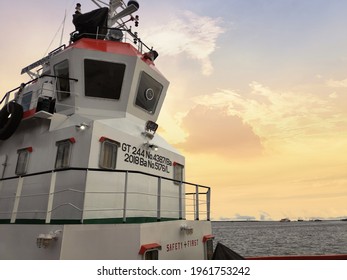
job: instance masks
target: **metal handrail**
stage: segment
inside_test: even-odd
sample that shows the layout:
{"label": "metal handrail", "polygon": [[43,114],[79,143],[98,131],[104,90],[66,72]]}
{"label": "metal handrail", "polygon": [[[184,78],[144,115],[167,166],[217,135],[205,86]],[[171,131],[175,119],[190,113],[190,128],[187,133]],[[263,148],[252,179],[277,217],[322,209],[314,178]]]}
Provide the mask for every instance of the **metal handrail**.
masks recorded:
{"label": "metal handrail", "polygon": [[[148,47],[138,36],[136,32],[132,32],[129,28],[115,27],[117,28],[102,27],[103,30],[107,30],[107,33],[111,30],[118,30],[124,32],[126,36],[127,34],[134,40],[130,40],[125,36],[124,36],[121,42],[125,43],[129,42],[135,47],[137,47],[137,49],[142,55],[144,47],[146,50],[151,51],[153,48]],[[107,34],[103,34],[97,33],[79,33],[78,31],[74,31],[70,33],[70,43],[75,42],[82,38],[89,38],[99,40],[104,40],[107,38]],[[73,37],[76,36],[75,38]]]}
{"label": "metal handrail", "polygon": [[[45,193],[19,195],[18,198],[26,197],[45,196],[49,197],[49,196],[64,192],[71,192],[87,194],[109,194],[124,195],[123,208],[111,208],[89,209],[82,209],[71,203],[66,203],[63,205],[59,205],[54,208],[48,209],[44,213],[51,214],[58,208],[65,205],[69,205],[77,210],[81,212],[114,211],[123,211],[123,222],[126,222],[127,218],[127,211],[156,211],[158,221],[162,217],[161,213],[164,212],[178,213],[179,219],[184,219],[188,216],[194,216],[195,221],[200,219],[200,214],[206,215],[206,220],[210,220],[210,187],[199,185],[184,181],[180,181],[178,187],[180,191],[178,196],[162,195],[161,192],[161,181],[164,180],[174,182],[178,181],[171,178],[163,177],[141,171],[129,170],[113,170],[93,168],[80,168],[70,167],[70,168],[50,170],[46,171],[4,178],[0,179],[0,183],[8,180],[23,179],[27,177],[30,177],[67,171],[103,172],[120,173],[125,173],[125,185],[123,191],[93,191],[87,192],[78,190],[71,188]],[[129,192],[127,189],[128,179],[129,174],[140,174],[149,177],[157,178],[157,194],[134,191]],[[134,194],[140,194],[146,196],[157,197],[157,205],[152,209],[131,209],[127,207],[127,197]],[[179,209],[177,210],[162,209],[162,197],[169,198],[178,199],[179,203]],[[192,204],[185,203],[186,209],[183,211],[181,185],[193,186],[196,190],[196,192],[189,192],[185,193],[185,201],[191,200]],[[15,209],[11,212],[17,214],[38,212],[42,213],[42,210],[19,211]],[[0,197],[0,199],[17,199],[17,193],[13,196]],[[199,207],[204,205],[206,207],[206,211],[202,211]],[[206,196],[205,200],[200,198],[201,195]],[[0,212],[0,214],[8,214],[8,212]],[[182,217],[185,211],[186,217]]]}
{"label": "metal handrail", "polygon": [[[58,76],[46,74],[44,74],[40,76],[25,83],[21,83],[23,84],[7,92],[0,101],[0,105],[6,100],[5,104],[7,104],[11,94],[30,84],[37,82],[40,78],[41,79],[45,77],[48,77],[56,79],[63,79],[71,81],[78,82],[79,80],[75,78],[65,77]],[[53,90],[53,94],[55,92],[59,92],[57,89]],[[42,88],[41,88],[36,91],[38,91],[42,90]]]}
{"label": "metal handrail", "polygon": [[[30,177],[40,175],[49,174],[53,172],[75,171],[90,171],[103,172],[118,173],[122,173],[139,174],[147,176],[157,178],[161,178],[170,181],[187,185],[195,186],[199,186],[201,188],[205,189],[210,190],[210,187],[202,185],[197,185],[197,184],[185,181],[181,181],[166,177],[164,177],[144,172],[135,170],[125,170],[117,169],[113,170],[111,169],[89,168],[73,167],[69,167],[67,168],[55,169],[32,173],[26,174],[24,174],[20,176],[16,176],[1,178],[0,181],[3,181],[12,179],[16,179],[22,177]],[[199,193],[202,194],[207,194],[205,193]]]}

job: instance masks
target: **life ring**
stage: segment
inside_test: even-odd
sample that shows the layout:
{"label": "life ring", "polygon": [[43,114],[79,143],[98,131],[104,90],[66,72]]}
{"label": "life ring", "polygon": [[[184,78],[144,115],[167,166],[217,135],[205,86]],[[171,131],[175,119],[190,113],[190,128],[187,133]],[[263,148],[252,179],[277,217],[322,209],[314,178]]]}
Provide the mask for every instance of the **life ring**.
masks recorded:
{"label": "life ring", "polygon": [[19,104],[15,102],[12,101],[4,106],[1,110],[0,113],[0,140],[5,140],[11,137],[16,130],[23,116],[23,107]]}

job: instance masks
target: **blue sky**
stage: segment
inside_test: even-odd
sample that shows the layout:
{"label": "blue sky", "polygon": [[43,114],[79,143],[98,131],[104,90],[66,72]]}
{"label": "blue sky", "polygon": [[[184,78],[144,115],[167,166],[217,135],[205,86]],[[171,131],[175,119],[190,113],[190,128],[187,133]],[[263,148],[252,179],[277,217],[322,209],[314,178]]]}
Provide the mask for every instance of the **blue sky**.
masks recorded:
{"label": "blue sky", "polygon": [[[160,55],[156,62],[157,66],[171,82],[170,87],[159,122],[162,134],[186,155],[187,162],[186,171],[188,180],[213,187],[213,218],[237,219],[241,217],[253,217],[257,219],[303,218],[318,217],[342,217],[347,215],[347,156],[347,22],[347,1],[335,0],[234,0],[164,1],[144,0],[140,2],[140,24],[139,31],[141,38],[158,50]],[[44,56],[47,50],[58,46],[60,38],[60,28],[66,9],[67,13],[64,42],[68,41],[68,33],[72,31],[71,17],[76,1],[30,1],[0,2],[0,34],[2,41],[0,56],[0,92],[4,93],[29,78],[19,75],[21,68]],[[84,12],[96,8],[92,1],[80,1]]]}

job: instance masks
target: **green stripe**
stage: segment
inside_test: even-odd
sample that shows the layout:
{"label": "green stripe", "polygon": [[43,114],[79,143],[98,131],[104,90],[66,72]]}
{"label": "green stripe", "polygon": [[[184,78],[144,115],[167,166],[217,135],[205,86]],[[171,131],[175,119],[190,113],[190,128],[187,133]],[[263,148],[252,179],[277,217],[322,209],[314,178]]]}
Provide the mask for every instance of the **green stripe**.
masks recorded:
{"label": "green stripe", "polygon": [[[127,218],[125,223],[127,224],[131,224],[150,223],[157,222],[172,221],[177,220],[179,219],[169,218],[162,218],[158,221],[157,218],[151,217],[130,217],[128,218]],[[123,218],[108,218],[106,219],[89,219],[83,220],[83,225],[84,224],[123,224]],[[14,224],[46,224],[45,220],[33,219],[17,219]],[[63,219],[65,220],[51,220],[49,224],[57,224],[61,225],[68,224],[82,224],[81,220],[69,220]],[[0,224],[11,224],[9,219],[0,219]]]}

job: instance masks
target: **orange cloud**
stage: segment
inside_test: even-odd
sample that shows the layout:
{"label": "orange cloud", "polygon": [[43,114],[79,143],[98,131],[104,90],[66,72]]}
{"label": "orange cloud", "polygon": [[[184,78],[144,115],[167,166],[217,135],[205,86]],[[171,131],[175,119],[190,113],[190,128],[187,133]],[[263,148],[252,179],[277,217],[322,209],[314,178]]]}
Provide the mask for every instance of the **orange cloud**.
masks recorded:
{"label": "orange cloud", "polygon": [[185,142],[177,145],[178,147],[191,152],[192,153],[209,153],[235,157],[248,157],[259,156],[262,152],[263,149],[260,137],[255,134],[251,126],[247,124],[245,124],[241,118],[237,116],[227,115],[227,108],[209,108],[205,106],[199,105],[191,110],[182,120],[182,127],[184,130],[189,132]]}

